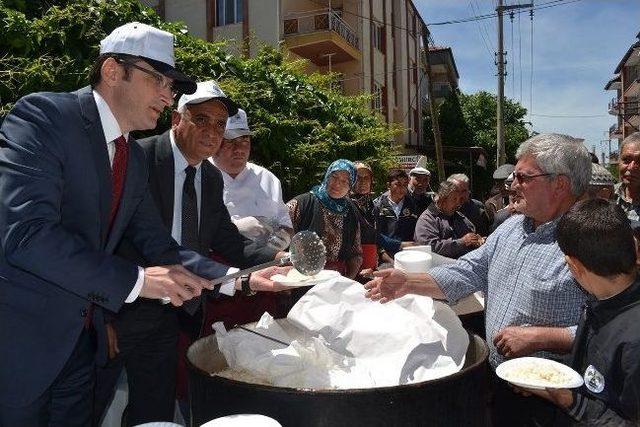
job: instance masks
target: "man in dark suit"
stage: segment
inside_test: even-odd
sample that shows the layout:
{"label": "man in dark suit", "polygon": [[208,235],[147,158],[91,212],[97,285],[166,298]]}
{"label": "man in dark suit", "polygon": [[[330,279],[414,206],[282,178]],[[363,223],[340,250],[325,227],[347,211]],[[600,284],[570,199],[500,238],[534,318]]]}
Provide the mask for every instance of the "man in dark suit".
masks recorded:
{"label": "man in dark suit", "polygon": [[[228,115],[237,113],[237,107],[213,81],[199,83],[195,94],[182,96],[172,117],[172,129],[160,135],[138,141],[146,155],[149,172],[149,190],[165,225],[177,242],[206,256],[213,251],[233,266],[245,267],[273,260],[283,254],[274,249],[256,244],[242,236],[232,222],[223,201],[223,180],[220,171],[205,159],[216,153],[221,144]],[[113,359],[103,368],[98,369],[96,393],[95,422],[99,422],[111,398],[123,367],[127,373],[129,392],[126,425],[134,425],[154,421],[173,421],[176,387],[177,344],[179,327],[194,340],[202,329],[202,309],[197,307],[189,313],[158,304],[154,301],[143,300],[123,308],[108,326]],[[142,265],[146,261],[128,240],[124,238],[117,253]],[[272,290],[273,285],[254,281],[250,284],[254,289]],[[193,218],[186,214],[192,194],[196,214]],[[223,290],[222,294],[233,295],[233,289]]]}
{"label": "man in dark suit", "polygon": [[[161,111],[172,103],[174,89],[190,93],[195,90],[195,83],[174,69],[172,34],[139,23],[131,23],[118,28],[101,42],[101,53],[90,76],[91,86],[72,93],[43,93],[26,96],[17,102],[0,127],[0,340],[0,425],[28,427],[46,425],[85,426],[90,424],[94,365],[106,360],[106,334],[103,310],[117,312],[123,305],[141,298],[166,299],[176,306],[200,294],[203,288],[213,289],[210,283],[185,269],[180,263],[191,265],[196,273],[207,278],[219,277],[227,273],[227,267],[180,248],[163,226],[147,187],[147,172],[142,149],[126,141],[130,131],[154,128]],[[146,268],[112,254],[123,236],[127,237],[149,261]]]}

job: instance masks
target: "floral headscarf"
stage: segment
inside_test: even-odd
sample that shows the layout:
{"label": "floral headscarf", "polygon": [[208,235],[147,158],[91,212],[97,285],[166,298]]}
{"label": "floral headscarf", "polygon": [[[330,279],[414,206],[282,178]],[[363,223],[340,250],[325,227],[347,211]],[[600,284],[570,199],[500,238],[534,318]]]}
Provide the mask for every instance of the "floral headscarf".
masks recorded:
{"label": "floral headscarf", "polygon": [[344,159],[340,159],[333,162],[328,168],[321,184],[312,188],[311,193],[315,195],[322,204],[324,206],[332,212],[345,216],[348,211],[348,193],[343,198],[337,199],[332,198],[328,193],[327,186],[329,178],[333,172],[342,171],[347,171],[349,175],[350,190],[354,185],[357,177],[355,165],[351,161]]}

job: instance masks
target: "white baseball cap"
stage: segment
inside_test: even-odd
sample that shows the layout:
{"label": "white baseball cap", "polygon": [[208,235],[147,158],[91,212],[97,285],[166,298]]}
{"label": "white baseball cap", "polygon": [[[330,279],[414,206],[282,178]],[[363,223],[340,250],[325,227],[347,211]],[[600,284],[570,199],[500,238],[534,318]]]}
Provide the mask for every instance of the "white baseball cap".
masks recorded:
{"label": "white baseball cap", "polygon": [[229,116],[235,115],[238,111],[238,107],[233,101],[229,99],[215,81],[209,80],[210,81],[198,82],[197,85],[197,89],[191,94],[186,94],[181,96],[178,101],[178,106],[177,108],[179,112],[183,112],[185,105],[199,104],[211,100],[217,100],[224,104]]}
{"label": "white baseball cap", "polygon": [[175,69],[174,50],[174,36],[170,33],[139,22],[131,22],[114,29],[106,38],[100,41],[100,54],[112,53],[136,56],[147,62],[157,71],[169,78],[174,79],[174,87],[182,93],[192,94],[196,89],[195,81],[179,71]]}
{"label": "white baseball cap", "polygon": [[252,135],[248,123],[246,112],[242,109],[238,109],[237,114],[233,115],[228,118],[227,123],[226,129],[224,135],[224,139],[231,140],[243,136],[248,135]]}
{"label": "white baseball cap", "polygon": [[430,171],[426,168],[427,162],[427,158],[424,156],[420,156],[414,168],[410,170],[409,175],[415,175],[413,174],[421,175],[425,175],[429,176],[431,175]]}

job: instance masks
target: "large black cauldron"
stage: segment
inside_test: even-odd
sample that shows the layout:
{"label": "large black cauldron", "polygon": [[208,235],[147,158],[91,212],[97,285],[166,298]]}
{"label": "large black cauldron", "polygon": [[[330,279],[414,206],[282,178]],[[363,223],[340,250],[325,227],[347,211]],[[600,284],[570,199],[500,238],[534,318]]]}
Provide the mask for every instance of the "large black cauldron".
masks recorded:
{"label": "large black cauldron", "polygon": [[218,349],[214,335],[196,341],[188,350],[187,361],[189,372],[189,390],[191,402],[192,426],[198,426],[215,418],[233,414],[248,413],[262,414],[274,418],[284,426],[386,426],[487,426],[487,365],[488,349],[486,343],[476,335],[471,335],[464,366],[461,371],[447,377],[415,384],[368,389],[310,391],[245,383],[210,375],[226,368],[226,361]]}

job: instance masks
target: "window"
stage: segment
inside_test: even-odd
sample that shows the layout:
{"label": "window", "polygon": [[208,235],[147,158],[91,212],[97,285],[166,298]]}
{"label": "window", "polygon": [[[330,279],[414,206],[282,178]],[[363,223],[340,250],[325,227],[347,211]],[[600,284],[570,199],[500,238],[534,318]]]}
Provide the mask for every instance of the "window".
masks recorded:
{"label": "window", "polygon": [[243,0],[216,0],[216,26],[221,26],[238,23],[242,22],[243,11],[242,8],[243,4]]}
{"label": "window", "polygon": [[298,33],[298,19],[285,19],[284,22],[284,33],[285,35]]}
{"label": "window", "polygon": [[397,77],[396,72],[393,72],[392,77],[392,84],[394,99],[394,105],[396,105],[397,107],[398,101],[398,94],[397,81]]}
{"label": "window", "polygon": [[383,108],[383,93],[382,86],[376,82],[373,83],[372,93],[373,97],[372,102],[372,108],[377,111],[382,112]]}
{"label": "window", "polygon": [[384,50],[384,32],[382,26],[372,21],[371,24],[371,38],[373,46],[379,50],[383,52]]}
{"label": "window", "polygon": [[415,61],[411,61],[412,77],[412,84],[417,84],[418,80],[418,70],[417,65]]}

